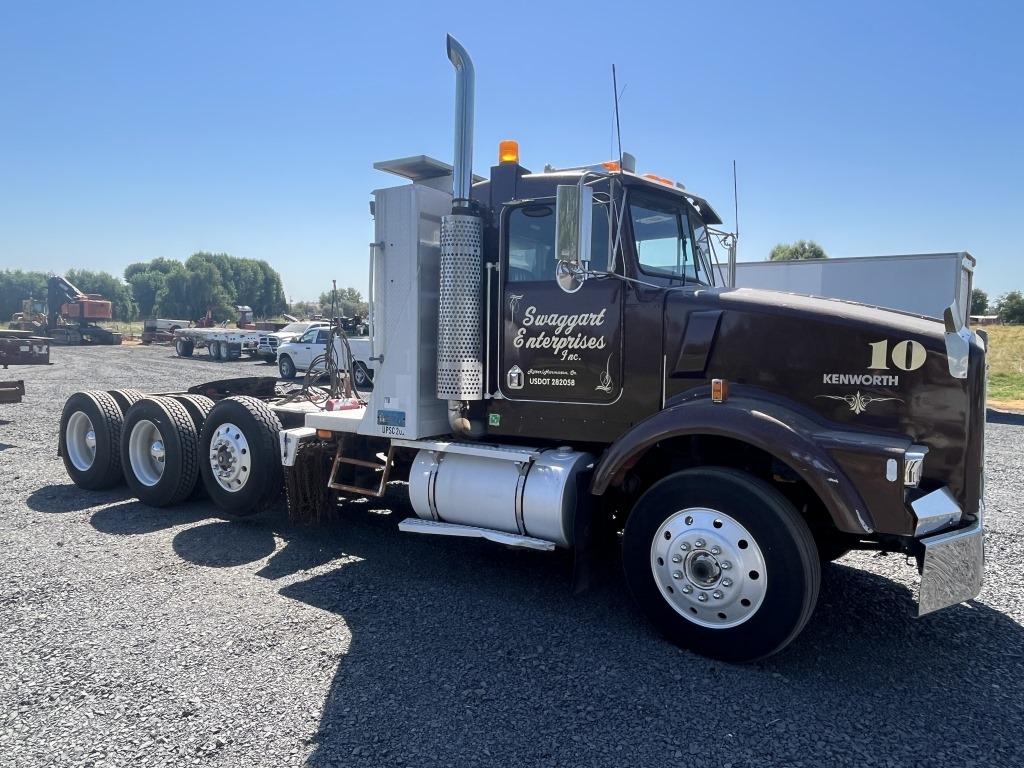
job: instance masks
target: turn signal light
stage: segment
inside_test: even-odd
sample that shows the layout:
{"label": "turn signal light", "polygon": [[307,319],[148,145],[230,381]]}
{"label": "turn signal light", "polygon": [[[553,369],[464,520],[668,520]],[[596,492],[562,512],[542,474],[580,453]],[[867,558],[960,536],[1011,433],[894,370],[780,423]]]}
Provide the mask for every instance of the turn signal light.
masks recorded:
{"label": "turn signal light", "polygon": [[725,379],[712,379],[711,386],[711,398],[713,403],[723,403],[728,397],[728,383]]}
{"label": "turn signal light", "polygon": [[513,163],[518,164],[519,160],[519,146],[517,141],[513,140],[502,140],[499,145],[499,164],[504,164]]}

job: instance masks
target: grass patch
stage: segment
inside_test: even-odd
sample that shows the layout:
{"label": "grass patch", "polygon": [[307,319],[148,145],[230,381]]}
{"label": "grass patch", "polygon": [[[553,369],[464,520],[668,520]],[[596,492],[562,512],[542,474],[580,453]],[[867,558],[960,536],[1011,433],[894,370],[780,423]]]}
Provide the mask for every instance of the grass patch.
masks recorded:
{"label": "grass patch", "polygon": [[990,372],[988,395],[990,402],[1017,408],[1024,407],[1024,326],[991,326],[984,329],[989,334],[989,347],[987,357]]}

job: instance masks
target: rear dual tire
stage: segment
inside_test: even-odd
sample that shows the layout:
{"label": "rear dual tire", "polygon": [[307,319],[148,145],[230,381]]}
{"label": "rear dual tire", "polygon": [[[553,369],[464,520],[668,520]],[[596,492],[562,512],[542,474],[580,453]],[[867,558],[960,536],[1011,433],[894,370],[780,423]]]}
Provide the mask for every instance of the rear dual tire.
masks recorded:
{"label": "rear dual tire", "polygon": [[278,436],[282,426],[277,416],[264,402],[252,397],[236,396],[223,399],[215,405],[205,420],[201,438],[203,454],[200,464],[203,483],[211,499],[224,511],[239,516],[255,514],[276,501],[281,492],[283,471],[278,456],[279,447]]}
{"label": "rear dual tire", "polygon": [[59,451],[69,476],[77,486],[90,490],[101,490],[119,485],[122,481],[122,475],[119,449],[124,418],[121,408],[110,393],[99,391],[86,391],[73,394],[64,405],[61,416],[59,436]]}
{"label": "rear dual tire", "polygon": [[120,459],[126,481],[133,494],[144,504],[155,507],[165,507],[179,502],[194,494],[199,476],[199,437],[192,417],[184,405],[171,397],[148,397],[134,404],[125,416],[120,447]]}
{"label": "rear dual tire", "polygon": [[183,358],[188,357],[192,357],[194,350],[194,343],[192,339],[178,338],[175,341],[175,348],[177,356]]}
{"label": "rear dual tire", "polygon": [[811,531],[791,503],[772,486],[753,476],[729,468],[697,468],[674,473],[652,486],[638,501],[628,519],[623,538],[623,561],[627,583],[642,611],[670,641],[706,656],[730,662],[750,661],[773,654],[788,645],[806,625],[817,599],[820,579],[819,555]]}

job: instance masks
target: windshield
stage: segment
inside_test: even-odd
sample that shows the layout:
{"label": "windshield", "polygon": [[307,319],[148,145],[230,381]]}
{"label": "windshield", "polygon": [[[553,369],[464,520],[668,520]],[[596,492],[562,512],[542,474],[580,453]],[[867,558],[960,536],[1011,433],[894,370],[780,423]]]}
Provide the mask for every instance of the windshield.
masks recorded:
{"label": "windshield", "polygon": [[290,323],[280,330],[283,333],[301,333],[311,326],[309,323]]}
{"label": "windshield", "polygon": [[[640,193],[631,195],[630,209],[638,259],[642,271],[709,285],[714,282],[707,268],[708,254],[704,253],[707,237],[704,225],[697,214],[683,202]],[[692,226],[698,230],[700,240],[695,251]]]}

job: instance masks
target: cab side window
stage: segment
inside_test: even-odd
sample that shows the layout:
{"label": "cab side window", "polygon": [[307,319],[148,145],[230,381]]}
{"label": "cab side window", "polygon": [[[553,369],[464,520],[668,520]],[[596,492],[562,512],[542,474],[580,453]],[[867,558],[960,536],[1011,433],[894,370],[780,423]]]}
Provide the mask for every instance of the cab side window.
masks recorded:
{"label": "cab side window", "polygon": [[317,329],[313,328],[304,333],[299,339],[299,343],[310,344],[314,342],[317,333]]}
{"label": "cab side window", "polygon": [[[506,278],[508,282],[546,281],[554,279],[556,265],[555,252],[555,210],[553,205],[544,203],[520,206],[512,210],[508,218],[508,260]],[[591,239],[591,257],[593,268],[600,270],[607,269],[609,264],[609,220],[607,205],[594,203],[593,224]]]}
{"label": "cab side window", "polygon": [[328,340],[329,330],[324,328],[317,329],[316,342],[318,344],[326,344]]}

